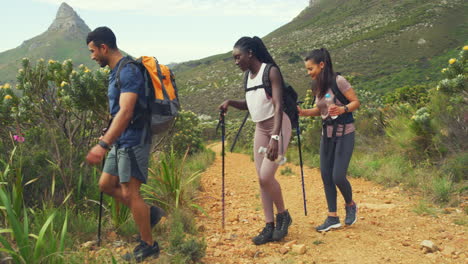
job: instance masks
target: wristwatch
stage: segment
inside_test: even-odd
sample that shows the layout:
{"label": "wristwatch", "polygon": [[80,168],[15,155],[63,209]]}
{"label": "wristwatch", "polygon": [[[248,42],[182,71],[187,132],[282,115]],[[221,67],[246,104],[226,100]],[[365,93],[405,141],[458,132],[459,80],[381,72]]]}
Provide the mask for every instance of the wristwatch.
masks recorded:
{"label": "wristwatch", "polygon": [[348,107],[346,106],[348,105],[344,105],[344,109],[345,113],[348,113],[349,111]]}
{"label": "wristwatch", "polygon": [[99,145],[103,148],[107,150],[111,150],[111,147],[105,142],[103,140],[99,140],[98,145]]}
{"label": "wristwatch", "polygon": [[272,134],[271,139],[278,141],[279,141],[279,135],[273,135]]}

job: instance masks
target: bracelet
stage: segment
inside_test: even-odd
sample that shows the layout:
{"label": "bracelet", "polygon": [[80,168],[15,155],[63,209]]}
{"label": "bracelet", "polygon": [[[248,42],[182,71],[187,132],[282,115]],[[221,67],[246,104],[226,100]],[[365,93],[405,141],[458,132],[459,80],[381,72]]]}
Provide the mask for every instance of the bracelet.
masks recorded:
{"label": "bracelet", "polygon": [[107,150],[111,150],[111,148],[107,143],[102,140],[99,140],[98,145]]}

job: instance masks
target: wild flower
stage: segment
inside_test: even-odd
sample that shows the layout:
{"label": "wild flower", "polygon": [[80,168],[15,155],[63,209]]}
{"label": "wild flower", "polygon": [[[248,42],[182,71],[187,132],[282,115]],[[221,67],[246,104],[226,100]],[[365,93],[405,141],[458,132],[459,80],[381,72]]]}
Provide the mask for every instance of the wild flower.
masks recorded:
{"label": "wild flower", "polygon": [[4,99],[7,100],[13,99],[12,98],[12,96],[10,95],[5,95]]}
{"label": "wild flower", "polygon": [[453,58],[449,60],[449,64],[453,64],[457,61],[455,60],[457,59]]}
{"label": "wild flower", "polygon": [[3,87],[5,89],[10,89],[10,87],[11,87],[9,83],[5,83]]}
{"label": "wild flower", "polygon": [[59,85],[62,87],[66,86],[68,83],[65,81],[61,81],[63,82]]}
{"label": "wild flower", "polygon": [[14,135],[13,137],[14,141],[16,141],[20,143],[23,143],[25,140],[25,138],[21,136],[17,135]]}

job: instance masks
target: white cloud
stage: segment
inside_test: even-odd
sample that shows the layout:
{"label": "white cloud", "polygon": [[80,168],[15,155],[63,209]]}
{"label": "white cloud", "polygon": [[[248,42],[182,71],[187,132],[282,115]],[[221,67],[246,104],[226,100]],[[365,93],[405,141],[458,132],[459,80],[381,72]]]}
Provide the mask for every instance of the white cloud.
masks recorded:
{"label": "white cloud", "polygon": [[[273,18],[282,21],[289,20],[300,12],[300,11],[309,4],[307,0],[165,0],[98,0],[68,0],[67,3],[74,8],[97,11],[130,11],[140,13],[144,13],[145,15],[164,16],[227,16],[232,17],[251,16],[255,16]],[[64,0],[34,0],[58,5]]]}

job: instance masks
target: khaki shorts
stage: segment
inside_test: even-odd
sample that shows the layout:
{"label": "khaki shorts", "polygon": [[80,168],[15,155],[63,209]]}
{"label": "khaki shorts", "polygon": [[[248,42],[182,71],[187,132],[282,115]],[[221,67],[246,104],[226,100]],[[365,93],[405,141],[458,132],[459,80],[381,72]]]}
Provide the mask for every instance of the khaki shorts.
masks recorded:
{"label": "khaki shorts", "polygon": [[103,171],[110,174],[114,176],[118,176],[121,183],[126,183],[130,181],[130,176],[135,178],[143,183],[146,183],[148,174],[149,154],[150,154],[151,144],[142,144],[132,147],[118,148],[114,145],[111,150],[108,154],[105,163]]}

